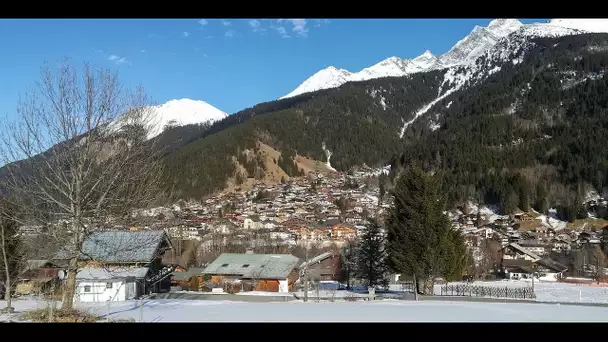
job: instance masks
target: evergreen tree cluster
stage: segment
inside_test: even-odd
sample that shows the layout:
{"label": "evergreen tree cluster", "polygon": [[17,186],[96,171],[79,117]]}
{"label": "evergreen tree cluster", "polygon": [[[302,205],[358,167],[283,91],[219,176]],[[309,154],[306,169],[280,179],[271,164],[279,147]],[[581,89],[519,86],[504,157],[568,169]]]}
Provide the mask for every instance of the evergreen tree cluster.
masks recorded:
{"label": "evergreen tree cluster", "polygon": [[506,63],[483,83],[446,97],[429,116],[414,123],[412,130],[421,130],[438,111],[442,120],[440,129],[424,134],[416,139],[410,139],[402,154],[392,159],[393,170],[391,176],[394,181],[403,165],[415,160],[426,170],[442,173],[443,187],[451,204],[480,197],[486,203],[500,204],[502,212],[507,214],[532,208],[544,213],[551,207],[562,208],[563,216],[568,218],[585,216],[580,211],[585,192],[594,189],[603,194],[608,173],[607,166],[608,149],[601,146],[608,137],[608,118],[605,114],[608,95],[608,76],[605,72],[608,61],[608,53],[600,48],[608,39],[607,34],[588,34],[554,39],[545,38],[534,40],[535,46],[520,64]]}
{"label": "evergreen tree cluster", "polygon": [[458,230],[453,229],[449,218],[443,213],[445,204],[437,176],[432,175],[415,166],[409,166],[399,177],[392,191],[393,204],[386,222],[387,230],[387,242],[388,264],[393,271],[404,276],[411,275],[416,279],[416,285],[421,293],[432,295],[435,277],[442,277],[448,281],[460,280],[467,265],[467,250],[463,237]]}

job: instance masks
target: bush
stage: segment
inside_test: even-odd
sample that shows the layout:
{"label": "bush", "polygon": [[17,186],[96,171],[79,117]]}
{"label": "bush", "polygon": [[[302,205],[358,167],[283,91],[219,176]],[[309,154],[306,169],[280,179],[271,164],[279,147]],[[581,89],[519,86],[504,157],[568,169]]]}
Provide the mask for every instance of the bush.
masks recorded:
{"label": "bush", "polygon": [[[58,309],[53,312],[53,322],[74,323],[91,323],[100,321],[102,318],[99,316],[95,315],[79,310],[64,310]],[[31,310],[26,312],[22,315],[22,319],[37,322],[48,322],[50,313],[48,308],[40,308],[42,309]]]}

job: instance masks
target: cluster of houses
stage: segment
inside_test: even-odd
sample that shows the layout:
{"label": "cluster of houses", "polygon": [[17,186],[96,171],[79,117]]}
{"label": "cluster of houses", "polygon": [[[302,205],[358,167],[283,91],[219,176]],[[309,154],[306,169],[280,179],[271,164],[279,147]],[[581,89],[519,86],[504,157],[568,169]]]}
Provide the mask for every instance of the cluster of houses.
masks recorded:
{"label": "cluster of houses", "polygon": [[[95,302],[122,301],[139,298],[145,295],[170,291],[172,286],[194,291],[221,292],[261,291],[278,292],[292,292],[301,279],[304,269],[310,281],[335,280],[339,274],[339,255],[333,252],[326,252],[306,260],[302,260],[290,254],[256,254],[250,251],[243,253],[223,253],[203,268],[197,267],[185,268],[178,265],[162,263],[164,254],[173,247],[167,234],[163,231],[102,231],[91,235],[86,239],[79,257],[76,279],[77,283],[74,300],[80,302]],[[19,277],[16,291],[18,295],[60,295],[66,280],[68,263],[66,251],[61,250],[48,260],[28,260],[27,265]]]}
{"label": "cluster of houses", "polygon": [[[382,214],[388,206],[384,203],[379,203],[378,194],[378,186],[370,180],[378,179],[371,170],[350,173],[310,174],[305,177],[294,178],[283,184],[268,185],[261,183],[254,185],[252,189],[232,192],[223,192],[196,203],[182,201],[171,208],[158,208],[150,210],[142,210],[140,214],[150,219],[149,224],[128,228],[132,230],[143,230],[166,229],[171,238],[186,240],[209,241],[222,234],[240,235],[245,236],[262,232],[267,233],[275,240],[280,240],[292,245],[300,242],[329,243],[342,244],[355,238],[367,222],[367,218]],[[341,208],[336,202],[340,199],[345,203]]]}
{"label": "cluster of houses", "polygon": [[[495,267],[495,272],[509,279],[536,278],[547,281],[554,281],[563,277],[569,270],[567,266],[555,260],[554,257],[560,256],[562,260],[576,251],[584,251],[596,246],[604,246],[608,241],[608,226],[598,229],[585,224],[581,227],[570,227],[564,222],[553,219],[548,220],[544,215],[533,216],[523,212],[513,215],[497,215],[486,209],[479,214],[475,209],[466,214],[459,210],[449,213],[453,221],[453,225],[462,232],[477,264],[481,264],[489,256],[481,251],[485,241],[492,240],[498,243],[500,248],[492,259],[497,261]],[[593,266],[581,265],[581,273],[585,269]]]}

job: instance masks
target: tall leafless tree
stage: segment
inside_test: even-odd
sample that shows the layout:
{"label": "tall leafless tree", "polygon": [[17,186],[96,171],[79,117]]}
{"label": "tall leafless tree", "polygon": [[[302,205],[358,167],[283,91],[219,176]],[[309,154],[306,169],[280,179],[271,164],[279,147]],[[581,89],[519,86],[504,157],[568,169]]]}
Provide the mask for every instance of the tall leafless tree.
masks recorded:
{"label": "tall leafless tree", "polygon": [[[119,82],[117,73],[106,69],[95,69],[86,64],[81,71],[66,59],[55,68],[44,66],[41,71],[41,80],[18,104],[16,120],[3,125],[1,153],[5,163],[2,187],[13,204],[23,211],[29,221],[49,225],[48,238],[59,241],[69,258],[66,293],[62,308],[67,310],[72,309],[78,263],[84,241],[98,226],[120,219],[129,220],[134,209],[147,207],[157,198],[162,180],[161,148],[151,139],[158,126],[149,102],[141,87],[132,92],[123,88]],[[57,222],[60,218],[64,224],[47,224]]]}
{"label": "tall leafless tree", "polygon": [[17,284],[17,277],[21,270],[23,265],[23,250],[21,244],[21,239],[18,235],[17,226],[17,222],[11,218],[13,214],[10,207],[5,202],[0,205],[0,259],[0,289],[4,288],[4,298],[7,303],[6,308],[6,312],[12,312],[12,292]]}
{"label": "tall leafless tree", "polygon": [[592,250],[592,254],[594,261],[595,265],[595,273],[596,281],[599,283],[605,276],[606,275],[604,270],[608,259],[600,246],[594,246]]}

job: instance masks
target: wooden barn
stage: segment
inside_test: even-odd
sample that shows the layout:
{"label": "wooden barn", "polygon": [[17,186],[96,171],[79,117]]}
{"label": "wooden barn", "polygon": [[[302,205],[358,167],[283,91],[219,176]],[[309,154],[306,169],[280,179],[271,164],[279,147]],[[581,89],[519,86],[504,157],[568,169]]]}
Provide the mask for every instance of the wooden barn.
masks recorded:
{"label": "wooden barn", "polygon": [[[299,259],[293,255],[287,254],[254,254],[249,252],[244,254],[230,253],[223,253],[203,270],[201,274],[211,278],[211,282],[218,285],[233,284],[240,284],[241,291],[289,292],[293,290],[293,284],[298,278],[297,267],[299,263]],[[231,289],[235,289],[233,285],[230,285]]]}
{"label": "wooden barn", "polygon": [[32,295],[56,293],[60,286],[60,281],[58,275],[59,271],[67,267],[67,263],[63,262],[55,262],[48,260],[27,260],[25,267],[21,274],[19,275],[15,293],[19,295]]}
{"label": "wooden barn", "polygon": [[310,279],[321,281],[338,281],[340,274],[340,255],[334,252],[325,252],[311,259],[307,262],[304,262],[297,268],[301,271],[306,269]]}
{"label": "wooden barn", "polygon": [[[120,301],[136,298],[145,294],[169,291],[170,287],[172,267],[161,262],[166,251],[173,248],[166,233],[162,231],[138,231],[110,230],[96,232],[87,237],[83,244],[81,256],[79,258],[76,280],[77,284],[75,296],[75,301],[88,302]],[[55,258],[67,261],[69,254],[61,250]]]}

